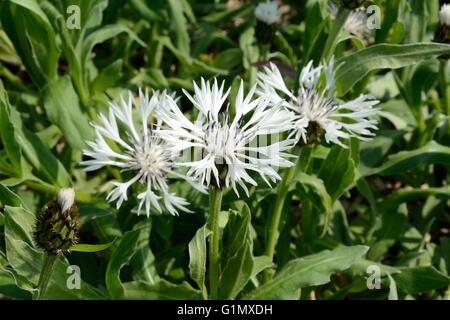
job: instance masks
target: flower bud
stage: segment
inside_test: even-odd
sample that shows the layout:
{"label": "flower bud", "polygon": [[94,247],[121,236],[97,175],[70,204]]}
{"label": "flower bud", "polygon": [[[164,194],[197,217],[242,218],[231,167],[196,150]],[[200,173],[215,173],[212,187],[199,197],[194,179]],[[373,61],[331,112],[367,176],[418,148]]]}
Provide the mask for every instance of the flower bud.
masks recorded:
{"label": "flower bud", "polygon": [[78,220],[78,210],[74,202],[75,194],[73,189],[61,189],[57,197],[46,204],[38,218],[36,225],[35,238],[36,244],[50,255],[58,255],[68,251],[72,246],[78,242],[79,225]]}
{"label": "flower bud", "polygon": [[450,44],[450,4],[444,4],[441,8],[439,15],[439,24],[436,30],[434,38],[435,42],[444,43]]}
{"label": "flower bud", "polygon": [[268,0],[265,2],[263,2],[258,5],[255,10],[255,16],[257,20],[257,24],[255,30],[255,36],[258,41],[263,44],[270,44],[273,40],[277,29],[277,25],[280,23],[281,19],[279,10],[278,5],[274,2]]}

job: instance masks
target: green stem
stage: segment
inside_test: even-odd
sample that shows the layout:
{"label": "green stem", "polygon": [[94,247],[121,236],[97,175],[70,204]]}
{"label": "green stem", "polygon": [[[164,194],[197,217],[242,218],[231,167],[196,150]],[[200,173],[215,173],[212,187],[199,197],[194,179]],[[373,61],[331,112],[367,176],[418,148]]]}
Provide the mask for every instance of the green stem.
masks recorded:
{"label": "green stem", "polygon": [[210,295],[211,299],[219,299],[219,266],[220,254],[219,250],[220,246],[220,239],[219,216],[221,210],[221,206],[223,194],[223,190],[215,187],[211,186],[209,190],[209,206],[210,208],[209,213],[208,224],[211,231],[212,232],[209,243],[209,279]]}
{"label": "green stem", "polygon": [[267,62],[269,59],[270,49],[270,45],[262,44],[260,47],[260,61],[263,62]]}
{"label": "green stem", "polygon": [[347,19],[351,11],[341,6],[340,6],[335,20],[333,21],[333,25],[328,36],[322,56],[322,60],[329,61],[334,51],[339,34]]}
{"label": "green stem", "polygon": [[444,107],[446,111],[446,114],[450,116],[450,76],[448,75],[447,68],[448,70],[447,65],[448,61],[446,59],[445,61],[441,61],[440,68],[440,83],[442,91],[443,99],[444,103]]}
{"label": "green stem", "polygon": [[[297,160],[296,165],[288,169],[283,178],[279,186],[277,191],[277,195],[275,205],[270,219],[268,231],[268,236],[265,254],[272,262],[273,260],[276,246],[280,232],[279,228],[283,209],[286,197],[290,186],[297,173],[300,169],[303,164],[302,157],[298,157]],[[266,270],[264,279],[267,281],[270,277],[270,270]]]}
{"label": "green stem", "polygon": [[57,257],[56,255],[50,255],[46,254],[45,253],[43,266],[41,271],[39,280],[38,285],[38,289],[33,296],[34,301],[35,300],[41,300],[44,296],[46,292],[52,273],[53,267]]}
{"label": "green stem", "polygon": [[[42,181],[30,180],[26,180],[24,183],[26,186],[34,190],[43,192],[49,194],[53,195],[57,195],[60,189],[59,188]],[[91,196],[88,195],[83,192],[77,191],[75,195],[75,198],[77,202],[85,204],[92,204],[94,201]]]}

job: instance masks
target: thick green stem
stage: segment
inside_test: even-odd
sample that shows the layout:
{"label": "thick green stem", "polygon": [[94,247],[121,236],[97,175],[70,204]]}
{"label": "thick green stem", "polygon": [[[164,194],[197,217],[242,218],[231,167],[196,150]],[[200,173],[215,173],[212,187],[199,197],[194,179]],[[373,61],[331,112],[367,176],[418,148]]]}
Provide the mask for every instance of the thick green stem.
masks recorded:
{"label": "thick green stem", "polygon": [[209,246],[209,276],[210,298],[213,299],[219,299],[219,281],[220,241],[219,215],[221,210],[221,206],[223,194],[223,190],[212,186],[209,190],[209,206],[210,208],[208,222],[209,227],[212,233],[210,237]]}
{"label": "thick green stem", "polygon": [[53,267],[57,257],[56,255],[51,255],[45,254],[42,270],[41,271],[39,280],[38,285],[38,289],[33,296],[34,301],[35,300],[41,300],[44,296],[46,292],[52,273]]}
{"label": "thick green stem", "polygon": [[339,34],[345,23],[351,11],[341,6],[338,11],[336,18],[333,22],[333,25],[328,36],[322,56],[322,60],[329,61],[334,51]]}

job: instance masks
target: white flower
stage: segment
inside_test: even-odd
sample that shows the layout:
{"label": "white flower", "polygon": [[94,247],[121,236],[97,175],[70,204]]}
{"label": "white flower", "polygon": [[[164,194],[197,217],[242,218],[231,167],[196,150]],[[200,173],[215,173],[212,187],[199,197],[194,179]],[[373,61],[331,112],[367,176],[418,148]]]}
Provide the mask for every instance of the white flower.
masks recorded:
{"label": "white flower", "polygon": [[373,107],[380,102],[368,95],[362,95],[356,99],[346,103],[339,103],[335,97],[335,90],[334,57],[329,64],[321,64],[317,67],[313,67],[312,61],[301,71],[299,82],[299,90],[297,95],[287,87],[280,72],[274,63],[258,74],[259,89],[258,94],[263,97],[267,97],[275,104],[281,103],[287,108],[295,112],[299,116],[294,132],[297,140],[301,138],[307,143],[307,130],[317,125],[325,132],[325,139],[327,143],[334,143],[347,148],[340,140],[354,137],[364,141],[368,140],[374,135],[371,131],[377,129],[377,121],[369,118],[378,113]]}
{"label": "white flower", "polygon": [[74,203],[75,198],[75,194],[74,189],[70,188],[66,189],[67,188],[62,188],[59,192],[57,196],[57,202],[61,209],[61,212],[64,212],[72,207]]}
{"label": "white flower", "polygon": [[280,23],[281,18],[278,6],[276,3],[269,0],[265,2],[259,3],[255,10],[255,15],[257,19],[269,25]]}
{"label": "white flower", "polygon": [[446,4],[442,5],[439,15],[439,19],[441,24],[447,25],[450,26],[450,4]]}
{"label": "white flower", "polygon": [[[173,152],[194,151],[194,161],[178,163],[189,168],[188,174],[203,185],[210,186],[210,184],[231,186],[238,195],[237,184],[248,194],[247,183],[256,186],[257,182],[250,176],[249,171],[257,172],[270,185],[269,180],[276,181],[280,179],[275,167],[290,167],[292,163],[283,158],[290,156],[284,152],[291,148],[296,142],[292,139],[278,142],[264,143],[269,135],[275,135],[293,128],[293,113],[277,107],[269,108],[269,100],[262,98],[253,99],[256,87],[252,88],[244,98],[244,85],[242,81],[235,102],[235,116],[231,120],[227,105],[226,110],[222,110],[230,91],[224,92],[224,83],[219,87],[216,79],[213,85],[203,79],[200,87],[194,82],[194,97],[183,91],[199,112],[197,120],[194,124],[183,115],[173,99],[167,98],[171,107],[169,112],[164,112],[164,120],[170,129],[162,130],[165,140],[171,144]],[[226,173],[225,177],[220,175]]]}
{"label": "white flower", "polygon": [[[362,37],[366,33],[369,31],[367,24],[368,17],[365,11],[359,10],[355,10],[350,12],[344,25],[343,30],[358,37]],[[329,5],[329,11],[332,19],[335,20],[338,8],[335,4],[331,3]]]}
{"label": "white flower", "polygon": [[[144,191],[137,196],[139,203],[137,212],[139,215],[144,204],[147,217],[149,216],[152,208],[162,214],[162,209],[159,203],[162,199],[164,206],[171,215],[178,215],[177,210],[188,211],[186,207],[187,201],[177,197],[168,190],[167,177],[185,178],[190,182],[188,178],[174,171],[175,157],[159,134],[161,120],[152,126],[149,122],[151,116],[157,114],[165,108],[165,93],[161,94],[155,92],[150,99],[148,92],[139,91],[139,101],[135,100],[130,92],[127,102],[122,96],[120,104],[110,103],[109,108],[109,117],[99,114],[100,124],[92,123],[96,133],[95,141],[86,143],[91,148],[84,150],[84,154],[92,159],[81,162],[86,171],[96,170],[109,165],[117,167],[124,171],[132,171],[133,177],[127,182],[113,182],[114,188],[107,196],[107,200],[111,202],[115,201],[118,209],[123,202],[128,200],[127,190],[135,183],[142,186]],[[116,151],[107,142],[107,138],[116,144]],[[125,129],[121,132],[119,124]]]}

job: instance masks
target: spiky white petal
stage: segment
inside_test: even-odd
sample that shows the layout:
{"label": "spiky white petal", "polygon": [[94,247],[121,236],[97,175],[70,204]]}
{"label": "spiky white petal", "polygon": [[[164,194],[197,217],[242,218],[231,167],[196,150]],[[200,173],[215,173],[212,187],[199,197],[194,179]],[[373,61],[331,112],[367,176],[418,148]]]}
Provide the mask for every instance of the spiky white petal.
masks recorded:
{"label": "spiky white petal", "polygon": [[[123,171],[129,171],[133,173],[133,177],[125,182],[112,182],[114,187],[107,197],[107,201],[116,202],[116,207],[120,208],[124,201],[128,201],[128,191],[132,185],[137,184],[143,191],[137,195],[138,203],[137,211],[139,215],[143,209],[148,217],[152,210],[162,214],[161,203],[171,215],[177,215],[177,210],[190,211],[185,207],[188,203],[183,199],[169,193],[166,180],[168,175],[189,179],[180,173],[175,172],[175,165],[176,157],[159,134],[162,119],[158,115],[160,111],[166,108],[166,93],[155,92],[150,96],[148,91],[140,90],[138,99],[134,98],[130,92],[127,99],[121,98],[121,104],[110,103],[108,117],[102,114],[99,115],[100,123],[91,123],[96,132],[96,140],[87,142],[88,148],[83,153],[91,159],[82,162],[86,171],[97,170],[106,166],[114,166],[119,168]],[[154,115],[158,119],[156,124],[151,124],[150,120]],[[125,128],[124,133],[119,130],[119,122]],[[107,140],[116,143],[116,148],[111,147]]]}
{"label": "spiky white petal", "polygon": [[316,68],[311,61],[302,69],[299,79],[299,92],[296,94],[287,87],[280,72],[274,63],[258,74],[258,94],[274,103],[281,104],[298,115],[296,122],[296,127],[292,134],[295,135],[297,141],[301,139],[307,143],[307,130],[311,123],[317,123],[325,132],[325,140],[330,143],[334,143],[346,147],[341,140],[353,137],[365,141],[373,137],[373,131],[377,129],[377,121],[370,118],[376,115],[378,111],[373,107],[380,102],[366,94],[346,103],[339,103],[335,97],[335,66],[334,57],[327,63],[320,64]]}
{"label": "spiky white petal", "polygon": [[257,19],[269,25],[280,23],[281,19],[278,4],[272,1],[268,0],[264,2],[259,3],[255,10],[255,15]]}
{"label": "spiky white petal", "polygon": [[165,139],[171,145],[174,152],[190,151],[194,150],[196,156],[193,161],[181,162],[177,165],[189,167],[188,175],[203,185],[208,186],[213,183],[220,186],[222,182],[220,175],[222,167],[226,167],[225,186],[233,188],[237,194],[237,186],[241,187],[248,195],[248,189],[246,184],[257,185],[256,181],[250,176],[249,171],[258,172],[267,183],[281,179],[276,171],[277,167],[287,167],[293,164],[285,159],[287,155],[286,151],[294,145],[294,139],[286,140],[281,143],[257,144],[272,134],[276,134],[293,129],[294,114],[280,107],[270,107],[270,100],[263,98],[254,98],[257,86],[252,87],[248,94],[244,96],[244,85],[242,81],[235,100],[235,118],[230,119],[228,108],[224,112],[224,104],[229,95],[230,90],[224,91],[224,82],[219,86],[216,79],[212,84],[202,79],[200,87],[194,83],[194,95],[184,92],[188,98],[199,111],[197,121],[193,123],[183,115],[174,101],[169,97],[167,98],[171,107],[169,111],[163,113],[164,120],[169,128],[161,131]]}

